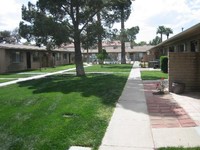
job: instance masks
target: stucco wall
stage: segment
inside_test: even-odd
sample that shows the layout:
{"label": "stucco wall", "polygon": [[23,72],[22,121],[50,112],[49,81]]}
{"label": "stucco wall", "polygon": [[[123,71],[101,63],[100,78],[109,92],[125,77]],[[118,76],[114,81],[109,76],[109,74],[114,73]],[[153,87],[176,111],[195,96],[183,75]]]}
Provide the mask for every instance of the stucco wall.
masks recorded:
{"label": "stucco wall", "polygon": [[185,83],[186,87],[185,91],[200,91],[200,52],[183,52],[185,53],[170,52],[169,55],[169,90],[172,91],[172,83],[175,82],[180,82]]}
{"label": "stucco wall", "polygon": [[4,73],[6,69],[5,64],[5,50],[4,49],[0,49],[0,73]]}
{"label": "stucco wall", "polygon": [[[11,62],[11,53],[12,51],[8,51],[7,49],[5,54],[6,58],[5,62],[6,72],[13,72],[22,70],[26,70],[27,69],[26,60],[26,54],[25,52],[21,52],[20,50],[20,52],[22,55],[22,61],[18,63],[15,63]],[[12,50],[14,51],[16,50]]]}

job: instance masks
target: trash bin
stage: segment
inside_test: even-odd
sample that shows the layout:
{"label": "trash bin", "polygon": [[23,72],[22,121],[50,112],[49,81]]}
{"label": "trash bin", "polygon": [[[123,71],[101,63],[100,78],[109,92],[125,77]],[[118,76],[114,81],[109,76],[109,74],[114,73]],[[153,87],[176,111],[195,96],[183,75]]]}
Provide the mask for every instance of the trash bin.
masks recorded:
{"label": "trash bin", "polygon": [[185,84],[183,83],[177,82],[173,82],[172,85],[172,92],[178,94],[184,93],[185,89]]}

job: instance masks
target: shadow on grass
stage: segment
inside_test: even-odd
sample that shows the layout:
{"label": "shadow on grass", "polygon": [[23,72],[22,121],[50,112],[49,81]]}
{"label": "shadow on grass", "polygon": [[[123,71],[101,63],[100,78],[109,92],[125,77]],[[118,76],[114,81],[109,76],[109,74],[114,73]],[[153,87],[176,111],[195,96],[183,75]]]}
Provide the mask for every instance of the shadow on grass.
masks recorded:
{"label": "shadow on grass", "polygon": [[60,92],[66,94],[73,92],[81,93],[82,96],[85,97],[95,96],[100,97],[103,103],[109,105],[114,105],[120,96],[124,86],[127,79],[127,75],[120,75],[108,74],[104,75],[100,74],[95,74],[89,75],[86,77],[76,77],[78,76],[63,74],[65,75],[62,75],[52,76],[41,79],[18,83],[20,87],[26,87],[26,85],[29,89],[33,89],[33,94],[47,93],[54,92]]}

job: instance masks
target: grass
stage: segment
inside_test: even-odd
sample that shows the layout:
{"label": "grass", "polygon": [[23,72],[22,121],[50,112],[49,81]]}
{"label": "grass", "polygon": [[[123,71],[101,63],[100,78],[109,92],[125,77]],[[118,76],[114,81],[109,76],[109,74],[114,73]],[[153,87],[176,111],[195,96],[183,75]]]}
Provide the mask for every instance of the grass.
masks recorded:
{"label": "grass", "polygon": [[15,79],[11,79],[7,78],[9,79],[0,79],[0,83],[2,83],[14,80]]}
{"label": "grass", "polygon": [[64,66],[59,66],[52,68],[52,67],[50,68],[46,68],[45,70],[45,68],[33,70],[25,71],[18,72],[12,73],[0,74],[0,78],[24,78],[34,76],[39,74],[37,73],[49,73],[63,70],[73,68],[75,68],[75,65],[62,65]]}
{"label": "grass", "polygon": [[200,150],[200,147],[189,148],[177,147],[168,147],[166,148],[158,148],[158,150]]}
{"label": "grass", "polygon": [[131,64],[110,64],[112,65],[108,64],[110,65],[103,65],[103,67],[100,66],[102,65],[94,65],[90,67],[85,68],[85,71],[88,72],[121,72],[119,73],[124,72],[126,73],[131,71],[130,70],[132,66]]}
{"label": "grass", "polygon": [[37,72],[38,74],[38,72],[43,73],[47,73],[59,71],[68,69],[73,68],[75,68],[75,65],[73,64],[71,65],[65,65],[53,67],[47,68],[42,68],[40,71],[40,69],[29,71],[27,71],[33,73]]}
{"label": "grass", "polygon": [[168,78],[168,74],[164,73],[160,71],[141,71],[141,76],[142,80],[157,80],[162,78],[167,79]]}
{"label": "grass", "polygon": [[[1,88],[0,93],[0,145],[1,149],[7,149],[24,150],[28,149],[49,150],[60,150],[67,149],[73,145],[92,147],[96,150],[99,146],[103,137],[116,103],[122,91],[128,76],[128,73],[118,74],[91,74],[84,77],[77,77],[73,75],[66,75],[66,74],[48,77],[41,79],[24,82]],[[123,71],[123,68],[118,69]],[[118,70],[117,67],[114,69]]]}

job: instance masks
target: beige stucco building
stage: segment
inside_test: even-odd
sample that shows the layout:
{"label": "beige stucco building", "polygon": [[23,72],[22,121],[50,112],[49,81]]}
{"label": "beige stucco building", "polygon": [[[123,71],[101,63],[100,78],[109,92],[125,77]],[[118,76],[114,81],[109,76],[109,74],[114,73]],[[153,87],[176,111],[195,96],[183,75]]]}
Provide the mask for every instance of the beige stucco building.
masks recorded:
{"label": "beige stucco building", "polygon": [[12,72],[24,70],[33,69],[37,69],[43,67],[48,67],[62,65],[67,64],[74,63],[74,52],[67,51],[63,49],[57,49],[52,51],[48,51],[44,48],[43,47],[29,46],[24,45],[6,44],[0,44],[0,73]]}
{"label": "beige stucco building", "polygon": [[168,55],[169,59],[168,65],[169,83],[169,90],[172,91],[172,84],[175,82],[185,83],[185,90],[188,91],[200,91],[200,23],[174,36],[169,39],[150,49],[148,53],[148,57],[149,61],[155,60],[160,58],[160,56],[167,55]]}

